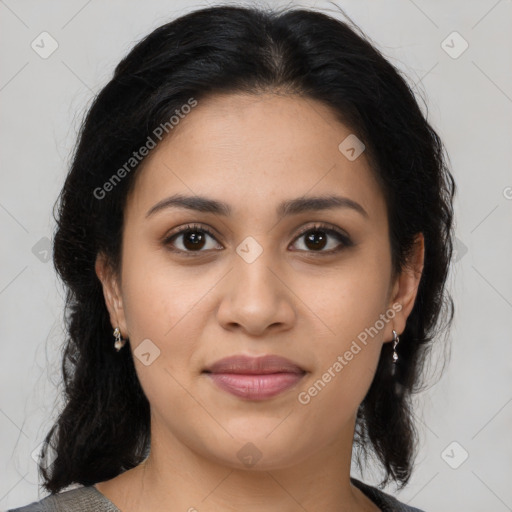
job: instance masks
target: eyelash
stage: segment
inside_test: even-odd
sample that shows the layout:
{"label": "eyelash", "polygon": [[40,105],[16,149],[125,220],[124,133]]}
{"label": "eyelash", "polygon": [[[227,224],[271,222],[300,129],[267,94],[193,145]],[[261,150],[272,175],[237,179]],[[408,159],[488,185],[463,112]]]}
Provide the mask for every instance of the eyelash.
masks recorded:
{"label": "eyelash", "polygon": [[[296,241],[307,233],[317,231],[325,232],[326,234],[335,236],[341,242],[344,247],[349,247],[353,245],[353,242],[344,234],[336,229],[334,229],[325,224],[319,223],[312,226],[309,226],[300,231],[294,240],[294,243]],[[172,233],[163,240],[163,244],[168,247],[169,247],[174,239],[183,234],[190,231],[196,231],[205,233],[216,240],[215,235],[206,227],[199,224],[188,224],[178,232]],[[205,250],[193,251],[184,251],[180,249],[176,249],[168,248],[173,252],[182,253],[192,257],[198,257]],[[297,251],[300,252],[307,252],[321,256],[326,255],[331,255],[342,250],[342,248],[338,248],[327,251]]]}

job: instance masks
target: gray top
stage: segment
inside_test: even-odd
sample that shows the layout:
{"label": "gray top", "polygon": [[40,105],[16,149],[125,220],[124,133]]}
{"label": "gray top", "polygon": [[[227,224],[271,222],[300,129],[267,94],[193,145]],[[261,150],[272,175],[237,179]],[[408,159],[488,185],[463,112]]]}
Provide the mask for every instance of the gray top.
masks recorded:
{"label": "gray top", "polygon": [[[37,502],[32,503],[22,507],[8,510],[7,512],[122,512],[98,490],[92,484],[91,486],[81,487],[55,494],[50,495]],[[419,509],[406,505],[390,495],[378,489],[353,478],[351,478],[351,482],[358,488],[384,512],[424,512]]]}

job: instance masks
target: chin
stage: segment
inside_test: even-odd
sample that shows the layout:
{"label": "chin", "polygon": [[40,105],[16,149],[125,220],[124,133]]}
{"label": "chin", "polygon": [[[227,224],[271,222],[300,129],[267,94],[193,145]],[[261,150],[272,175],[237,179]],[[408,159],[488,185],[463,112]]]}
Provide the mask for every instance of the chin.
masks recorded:
{"label": "chin", "polygon": [[302,460],[306,458],[308,450],[301,449],[295,440],[296,436],[284,430],[278,434],[277,430],[283,427],[283,423],[277,427],[282,419],[278,421],[274,420],[271,428],[267,428],[268,423],[259,431],[255,430],[254,422],[251,427],[251,433],[242,435],[239,431],[229,428],[225,429],[232,434],[234,438],[224,439],[225,445],[220,450],[221,442],[206,443],[203,449],[212,449],[208,454],[203,454],[208,458],[213,458],[218,463],[230,468],[257,471],[276,470],[288,468],[297,464]]}

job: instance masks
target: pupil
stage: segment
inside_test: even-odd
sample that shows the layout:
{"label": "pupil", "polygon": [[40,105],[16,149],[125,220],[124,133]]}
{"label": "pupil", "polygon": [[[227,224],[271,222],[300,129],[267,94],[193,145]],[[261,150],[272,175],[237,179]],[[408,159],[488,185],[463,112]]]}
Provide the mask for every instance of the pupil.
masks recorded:
{"label": "pupil", "polygon": [[[326,238],[321,231],[317,230],[311,232],[310,233],[306,238],[306,245],[310,248],[317,249],[321,249],[326,246],[325,245]],[[311,241],[312,246],[308,245]]]}
{"label": "pupil", "polygon": [[[202,248],[201,242],[204,244],[204,238],[203,234],[197,231],[188,231],[184,236],[184,244],[187,249],[198,249]],[[191,242],[190,244],[189,246],[189,242]]]}

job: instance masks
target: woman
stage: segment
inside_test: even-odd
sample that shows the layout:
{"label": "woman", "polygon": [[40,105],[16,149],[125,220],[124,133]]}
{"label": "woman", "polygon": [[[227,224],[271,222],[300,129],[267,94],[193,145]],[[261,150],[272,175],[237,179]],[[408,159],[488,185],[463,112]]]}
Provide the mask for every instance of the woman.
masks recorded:
{"label": "woman", "polygon": [[84,122],[74,160],[60,197],[54,251],[54,265],[67,287],[68,338],[64,356],[65,406],[47,437],[40,468],[49,497],[15,511],[44,510],[93,511],[320,511],[418,511],[350,474],[352,455],[361,466],[371,454],[381,463],[384,484],[393,480],[402,488],[410,478],[417,446],[411,404],[430,345],[438,336],[445,305],[451,324],[454,304],[444,288],[452,254],[454,181],[447,167],[443,144],[423,115],[412,92],[397,70],[362,36],[337,19],[310,10],[267,11],[249,8],[220,6],[195,11],[154,30],[119,63],[112,79],[96,98]]}

